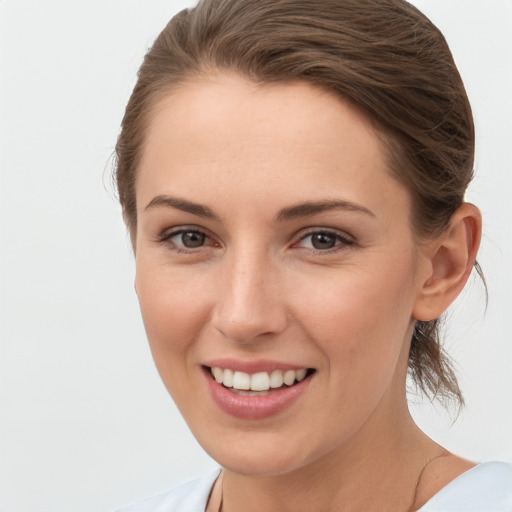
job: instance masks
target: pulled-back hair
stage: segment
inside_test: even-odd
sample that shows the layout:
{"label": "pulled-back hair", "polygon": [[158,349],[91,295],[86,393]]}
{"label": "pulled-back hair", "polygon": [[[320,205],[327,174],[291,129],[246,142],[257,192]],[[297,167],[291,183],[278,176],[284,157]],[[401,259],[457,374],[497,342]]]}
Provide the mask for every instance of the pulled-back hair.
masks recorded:
{"label": "pulled-back hair", "polygon": [[[195,8],[183,10],[168,23],[146,55],[138,74],[138,80],[128,103],[116,147],[116,179],[124,217],[133,240],[137,229],[135,183],[150,111],[155,104],[180,84],[209,73],[223,71],[238,73],[258,83],[269,83],[302,80],[330,91],[355,105],[371,120],[387,151],[389,171],[410,191],[413,207],[411,226],[418,236],[427,238],[440,234],[449,224],[451,216],[463,202],[464,194],[473,174],[474,142],[474,127],[470,105],[463,84],[443,35],[423,14],[404,0],[201,0]],[[410,349],[409,372],[417,386],[431,396],[454,398],[462,403],[462,396],[452,367],[440,344],[439,319],[416,323]]]}

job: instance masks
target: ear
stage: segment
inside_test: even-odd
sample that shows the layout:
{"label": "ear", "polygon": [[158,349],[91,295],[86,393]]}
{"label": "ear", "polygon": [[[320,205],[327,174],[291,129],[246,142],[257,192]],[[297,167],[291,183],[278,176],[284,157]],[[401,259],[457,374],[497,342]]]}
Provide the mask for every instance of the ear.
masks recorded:
{"label": "ear", "polygon": [[427,260],[426,271],[422,278],[421,287],[413,309],[413,316],[416,320],[429,321],[439,317],[457,297],[466,283],[473,268],[481,237],[482,220],[480,212],[476,207],[468,203],[463,203],[451,217],[449,226],[439,237],[427,242],[423,252]]}

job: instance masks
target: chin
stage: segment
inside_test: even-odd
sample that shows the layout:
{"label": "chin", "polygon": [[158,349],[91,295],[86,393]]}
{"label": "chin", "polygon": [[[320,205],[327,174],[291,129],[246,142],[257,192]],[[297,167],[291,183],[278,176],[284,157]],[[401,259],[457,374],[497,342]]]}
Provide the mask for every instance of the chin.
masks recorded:
{"label": "chin", "polygon": [[207,453],[224,468],[230,471],[241,475],[255,477],[273,477],[288,474],[306,466],[325,453],[320,449],[315,449],[314,440],[297,439],[274,432],[265,433],[247,432],[243,433],[238,432],[217,437],[205,434],[205,443],[200,436],[196,436],[198,440]]}
{"label": "chin", "polygon": [[273,455],[257,455],[253,454],[244,456],[227,455],[216,458],[220,465],[227,470],[237,474],[249,477],[275,477],[288,474],[300,469],[306,465],[305,461],[299,460],[295,457],[283,457],[281,453],[276,460],[275,450],[273,450]]}

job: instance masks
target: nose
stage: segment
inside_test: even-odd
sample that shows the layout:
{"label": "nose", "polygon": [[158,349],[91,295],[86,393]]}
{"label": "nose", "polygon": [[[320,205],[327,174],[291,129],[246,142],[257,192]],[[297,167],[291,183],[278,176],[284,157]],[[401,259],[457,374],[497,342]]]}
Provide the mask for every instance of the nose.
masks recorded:
{"label": "nose", "polygon": [[286,328],[288,317],[282,298],[283,296],[278,268],[263,256],[252,253],[238,256],[226,262],[215,308],[213,313],[212,322],[215,328],[227,338],[240,343],[249,343],[278,334]]}

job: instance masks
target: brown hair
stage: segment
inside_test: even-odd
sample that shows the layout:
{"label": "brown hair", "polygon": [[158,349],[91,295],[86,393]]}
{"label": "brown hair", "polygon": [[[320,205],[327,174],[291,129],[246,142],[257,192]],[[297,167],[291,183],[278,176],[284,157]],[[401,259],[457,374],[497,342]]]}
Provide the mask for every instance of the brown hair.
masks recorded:
{"label": "brown hair", "polygon": [[[116,148],[117,163],[116,178],[123,213],[133,240],[137,224],[135,184],[148,118],[152,107],[175,86],[213,70],[235,71],[259,83],[300,80],[315,84],[352,102],[372,120],[388,151],[390,172],[411,192],[413,200],[412,224],[416,233],[425,237],[438,235],[448,226],[451,216],[462,203],[465,191],[473,175],[474,128],[470,105],[463,84],[443,35],[423,14],[404,0],[201,0],[196,8],[181,11],[169,22],[146,55],[138,74],[138,80],[127,106]],[[410,349],[409,371],[418,387],[429,395],[463,401],[456,377],[439,341],[439,319],[428,322],[417,322]]]}

